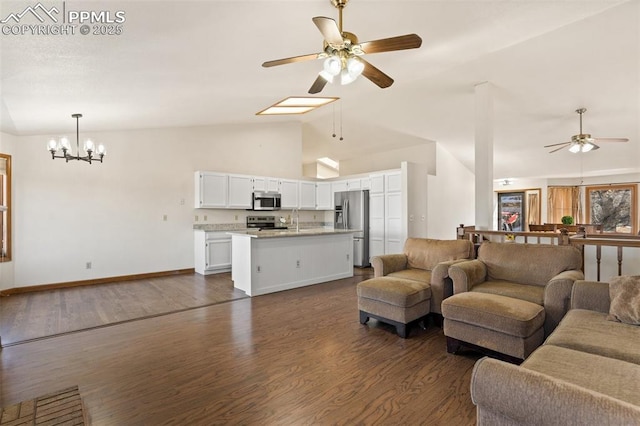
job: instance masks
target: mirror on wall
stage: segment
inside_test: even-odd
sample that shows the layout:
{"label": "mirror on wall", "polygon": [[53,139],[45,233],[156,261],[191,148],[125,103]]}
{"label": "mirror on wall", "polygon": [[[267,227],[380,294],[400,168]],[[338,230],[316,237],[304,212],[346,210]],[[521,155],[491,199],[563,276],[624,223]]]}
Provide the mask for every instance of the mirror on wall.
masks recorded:
{"label": "mirror on wall", "polygon": [[11,260],[11,156],[9,155],[0,153],[0,225],[0,262],[5,262]]}

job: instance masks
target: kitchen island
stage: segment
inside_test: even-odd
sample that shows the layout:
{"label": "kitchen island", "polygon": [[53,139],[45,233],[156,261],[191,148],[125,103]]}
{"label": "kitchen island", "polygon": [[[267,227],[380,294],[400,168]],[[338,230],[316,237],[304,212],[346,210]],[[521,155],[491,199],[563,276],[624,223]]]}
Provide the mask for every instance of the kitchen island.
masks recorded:
{"label": "kitchen island", "polygon": [[353,276],[353,236],[354,230],[339,230],[319,228],[313,229],[266,231],[251,231],[244,233],[232,233],[232,279],[235,287],[243,291],[250,296],[255,296]]}

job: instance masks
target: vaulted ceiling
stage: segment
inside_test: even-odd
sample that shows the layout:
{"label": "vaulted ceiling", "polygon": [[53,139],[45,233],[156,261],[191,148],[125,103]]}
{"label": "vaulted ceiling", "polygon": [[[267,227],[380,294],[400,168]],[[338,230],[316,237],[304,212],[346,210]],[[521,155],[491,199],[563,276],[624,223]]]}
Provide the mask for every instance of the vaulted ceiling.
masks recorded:
{"label": "vaulted ceiling", "polygon": [[[84,131],[96,131],[213,125],[223,123],[302,122],[307,130],[303,154],[305,163],[325,155],[342,161],[369,149],[390,149],[436,140],[473,171],[476,84],[490,82],[494,106],[494,177],[553,177],[640,172],[640,2],[636,0],[509,1],[351,0],[344,11],[344,29],[358,35],[360,42],[416,32],[424,40],[420,49],[369,55],[365,58],[396,80],[390,88],[381,89],[362,77],[349,86],[328,85],[321,94],[340,97],[341,101],[302,116],[260,117],[254,113],[290,95],[306,95],[323,62],[312,61],[262,69],[263,61],[322,51],[322,37],[310,18],[317,16],[338,17],[329,0],[271,0],[151,1],[65,1],[65,8],[126,12],[121,35],[0,35],[1,84],[1,131],[17,135],[58,134],[75,126],[69,114],[82,111]],[[578,132],[577,107],[586,107],[584,130],[596,137],[628,137],[629,143],[601,144],[601,149],[579,156],[564,150],[550,155],[542,146],[565,141]],[[0,19],[21,11],[31,2],[2,0]],[[342,126],[343,142],[331,137],[335,121]]]}

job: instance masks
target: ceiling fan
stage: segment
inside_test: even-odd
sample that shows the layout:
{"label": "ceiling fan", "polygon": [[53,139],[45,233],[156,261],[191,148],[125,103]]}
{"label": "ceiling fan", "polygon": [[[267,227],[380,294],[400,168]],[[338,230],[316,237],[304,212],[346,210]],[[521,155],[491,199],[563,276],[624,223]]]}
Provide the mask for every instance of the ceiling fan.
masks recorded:
{"label": "ceiling fan", "polygon": [[579,134],[571,136],[571,141],[543,146],[546,148],[557,147],[549,152],[553,153],[569,146],[569,151],[573,153],[583,152],[587,152],[592,150],[599,149],[599,146],[594,143],[597,142],[627,142],[628,138],[592,138],[590,134],[583,133],[582,126],[582,115],[587,111],[586,108],[580,108],[576,110],[580,117],[580,129]]}
{"label": "ceiling fan", "polygon": [[343,85],[351,83],[361,74],[381,88],[385,88],[391,86],[395,80],[362,58],[363,55],[384,52],[417,48],[421,46],[422,40],[417,34],[410,34],[360,43],[356,35],[349,32],[343,31],[342,12],[349,0],[329,0],[339,12],[339,21],[338,25],[333,19],[325,17],[317,17],[311,18],[324,38],[324,44],[322,52],[263,62],[262,67],[268,67],[316,59],[324,59],[323,68],[314,82],[308,92],[312,94],[321,92],[327,83],[336,81]]}

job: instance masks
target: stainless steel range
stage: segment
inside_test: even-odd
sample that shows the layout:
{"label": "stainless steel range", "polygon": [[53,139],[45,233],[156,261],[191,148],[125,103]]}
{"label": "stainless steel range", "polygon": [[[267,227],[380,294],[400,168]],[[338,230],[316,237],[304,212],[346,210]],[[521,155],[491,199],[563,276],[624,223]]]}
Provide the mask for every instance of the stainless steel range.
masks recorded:
{"label": "stainless steel range", "polygon": [[288,229],[287,226],[280,224],[279,220],[277,220],[275,216],[247,216],[246,223],[247,228],[250,229],[268,230],[271,229]]}

